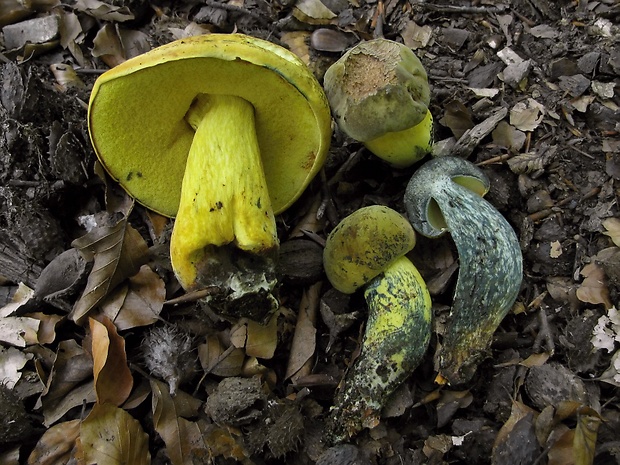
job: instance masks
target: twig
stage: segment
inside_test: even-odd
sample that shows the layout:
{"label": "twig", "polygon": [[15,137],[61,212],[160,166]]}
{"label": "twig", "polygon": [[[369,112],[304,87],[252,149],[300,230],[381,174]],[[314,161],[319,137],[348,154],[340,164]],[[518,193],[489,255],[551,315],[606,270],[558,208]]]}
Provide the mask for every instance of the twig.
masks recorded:
{"label": "twig", "polygon": [[438,5],[426,2],[409,2],[413,8],[417,6],[429,10],[441,13],[464,14],[494,14],[506,11],[508,7],[503,5],[483,7],[448,5],[446,4]]}

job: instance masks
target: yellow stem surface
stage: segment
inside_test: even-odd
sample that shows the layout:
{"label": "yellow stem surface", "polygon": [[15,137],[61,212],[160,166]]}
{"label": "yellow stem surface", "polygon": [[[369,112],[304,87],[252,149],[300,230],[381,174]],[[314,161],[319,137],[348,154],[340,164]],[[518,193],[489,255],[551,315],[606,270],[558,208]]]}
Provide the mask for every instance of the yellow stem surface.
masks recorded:
{"label": "yellow stem surface", "polygon": [[244,251],[255,254],[271,251],[278,247],[278,243],[275,220],[265,178],[255,129],[254,112],[252,105],[242,98],[232,96],[203,94],[196,99],[185,118],[195,131],[183,178],[180,204],[171,240],[171,260],[178,279],[185,289],[192,289],[201,271],[209,268],[209,251],[213,248],[231,244]]}

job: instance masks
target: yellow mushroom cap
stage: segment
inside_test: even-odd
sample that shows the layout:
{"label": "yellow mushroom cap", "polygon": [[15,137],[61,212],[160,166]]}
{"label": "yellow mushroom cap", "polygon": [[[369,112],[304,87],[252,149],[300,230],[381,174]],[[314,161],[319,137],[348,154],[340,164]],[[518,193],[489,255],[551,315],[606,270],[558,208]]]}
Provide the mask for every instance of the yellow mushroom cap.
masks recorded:
{"label": "yellow mushroom cap", "polygon": [[270,42],[239,34],[211,34],[178,40],[127,61],[103,74],[95,83],[90,99],[88,117],[91,141],[100,160],[112,177],[142,204],[166,216],[175,216],[179,205],[185,164],[195,132],[185,118],[193,101],[200,94],[234,95],[251,102],[255,113],[256,131],[269,193],[274,213],[281,213],[298,198],[323,165],[331,138],[331,117],[328,103],[319,83],[302,61],[291,52]]}
{"label": "yellow mushroom cap", "polygon": [[344,293],[352,293],[381,273],[397,259],[413,249],[415,245],[415,233],[410,223],[399,213],[387,207],[375,205],[359,209],[342,220],[330,234],[327,239],[324,251],[324,266],[328,279],[335,288]]}

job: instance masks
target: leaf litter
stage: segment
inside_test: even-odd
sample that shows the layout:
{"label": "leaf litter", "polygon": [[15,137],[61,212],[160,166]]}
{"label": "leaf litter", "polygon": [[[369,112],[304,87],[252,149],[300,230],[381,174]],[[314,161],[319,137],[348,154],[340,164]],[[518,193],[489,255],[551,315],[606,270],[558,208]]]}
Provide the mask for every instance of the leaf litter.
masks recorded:
{"label": "leaf litter", "polygon": [[[43,2],[36,12],[26,4],[14,7],[16,15],[0,21],[35,32],[36,20],[55,13],[53,35],[2,53],[23,66],[18,74],[4,63],[3,78],[12,83],[2,93],[0,120],[6,130],[0,140],[3,185],[0,216],[8,226],[0,234],[3,283],[14,297],[0,308],[0,372],[5,383],[34,416],[26,444],[8,443],[7,463],[19,463],[20,452],[31,463],[148,463],[151,456],[167,456],[171,463],[344,463],[348,456],[365,463],[503,463],[511,461],[586,464],[617,460],[618,401],[613,391],[620,383],[617,299],[620,280],[615,184],[619,170],[615,154],[620,120],[614,100],[620,68],[614,49],[613,4],[609,1],[556,4],[543,0],[492,5],[482,2],[407,3],[306,1],[275,6],[241,2],[209,5],[226,13],[218,25],[193,17],[193,3],[146,5],[137,2],[88,1],[58,7],[57,2]],[[437,141],[484,167],[493,184],[488,197],[518,230],[528,268],[517,311],[507,317],[494,340],[493,358],[483,363],[473,384],[460,390],[434,386],[432,357],[428,357],[399,393],[377,427],[344,446],[326,449],[320,432],[337,384],[358,351],[365,313],[358,297],[333,298],[320,270],[285,278],[281,291],[283,306],[268,326],[226,321],[199,302],[164,303],[180,294],[165,253],[169,221],[151,221],[143,208],[116,194],[110,179],[96,180],[84,122],[88,90],[97,72],[151,47],[194,32],[218,31],[221,27],[265,35],[289,44],[319,77],[352,41],[382,33],[415,49],[430,72]],[[310,202],[301,202],[281,217],[287,243],[302,238],[318,245],[340,217],[366,204],[399,205],[407,175],[373,160],[360,146],[336,133],[330,160]],[[434,244],[418,239],[428,251],[413,250],[434,289],[438,333],[458,262],[443,259],[451,243]],[[172,352],[184,360],[169,360],[162,349],[154,359],[146,349],[181,335]],[[55,142],[53,151],[41,144],[54,120],[54,139],[79,143]],[[316,262],[312,247],[303,244],[291,254]],[[50,100],[38,113],[29,102]],[[278,33],[261,29],[269,17]],[[87,235],[77,218],[91,221]],[[238,389],[236,404],[224,395]],[[51,84],[45,89],[27,73]],[[61,160],[78,160],[79,170]],[[17,30],[4,27],[5,38]],[[18,151],[31,157],[10,158]],[[16,205],[29,213],[15,215]],[[182,370],[170,378],[170,367]]]}

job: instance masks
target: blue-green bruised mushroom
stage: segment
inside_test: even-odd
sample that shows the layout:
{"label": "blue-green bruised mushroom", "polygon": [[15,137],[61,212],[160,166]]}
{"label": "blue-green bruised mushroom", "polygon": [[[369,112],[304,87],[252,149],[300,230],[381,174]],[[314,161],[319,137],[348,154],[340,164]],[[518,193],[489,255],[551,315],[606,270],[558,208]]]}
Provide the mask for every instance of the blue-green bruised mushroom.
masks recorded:
{"label": "blue-green bruised mushroom", "polygon": [[409,219],[417,231],[428,237],[437,237],[449,230],[458,250],[460,266],[453,303],[439,352],[439,372],[438,381],[456,384],[467,382],[474,374],[478,364],[485,356],[491,343],[493,334],[516,300],[522,280],[522,255],[515,232],[503,216],[488,202],[482,198],[490,186],[489,180],[479,168],[464,159],[452,157],[441,157],[427,162],[412,177],[405,192],[405,203]]}

